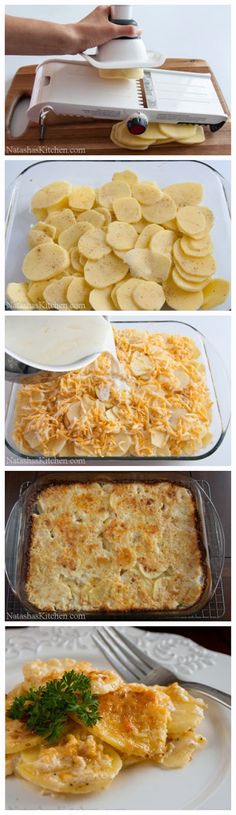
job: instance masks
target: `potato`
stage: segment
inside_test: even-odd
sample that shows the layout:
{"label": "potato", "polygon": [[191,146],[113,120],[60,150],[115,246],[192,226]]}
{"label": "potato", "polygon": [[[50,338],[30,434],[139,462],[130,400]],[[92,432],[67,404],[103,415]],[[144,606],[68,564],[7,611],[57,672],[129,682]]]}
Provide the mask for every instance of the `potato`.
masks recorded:
{"label": "potato", "polygon": [[67,276],[59,280],[54,280],[45,287],[44,292],[44,298],[47,304],[52,308],[58,310],[68,310],[67,291],[70,284],[74,278],[71,276]]}
{"label": "potato", "polygon": [[207,277],[209,277],[215,272],[216,266],[215,260],[213,256],[209,255],[205,257],[189,257],[183,253],[180,244],[180,240],[177,240],[174,245],[173,250],[174,258],[177,262],[183,269],[186,273],[196,275],[201,275]]}
{"label": "potato", "polygon": [[124,310],[133,310],[137,309],[137,304],[136,306],[133,297],[133,292],[137,284],[137,279],[130,277],[128,280],[118,286],[116,290],[116,297],[118,304],[119,309]]}
{"label": "potato", "polygon": [[197,126],[193,124],[177,124],[160,122],[159,124],[160,130],[165,136],[170,137],[174,140],[178,140],[180,138],[185,139],[190,138],[194,138],[196,131]]}
{"label": "potato", "polygon": [[59,245],[66,249],[68,252],[72,247],[77,247],[79,239],[83,235],[87,232],[94,229],[93,225],[86,222],[76,222],[64,230],[60,233],[58,241]]}
{"label": "potato", "polygon": [[109,224],[107,229],[106,236],[106,240],[109,245],[110,246],[118,251],[126,251],[134,247],[137,239],[137,233],[135,229],[132,224],[114,221]]}
{"label": "potato", "polygon": [[203,196],[203,186],[201,183],[191,182],[181,182],[165,187],[163,191],[169,195],[175,202],[178,207],[189,205],[194,206],[198,205],[201,201]]}
{"label": "potato", "polygon": [[72,247],[72,248],[69,253],[70,254],[70,258],[72,269],[77,272],[82,274],[83,276],[83,267],[80,260],[80,255],[77,247]]}
{"label": "potato", "polygon": [[186,292],[177,287],[172,279],[168,279],[163,285],[163,287],[167,304],[169,307],[175,310],[197,310],[202,307],[203,301],[203,295],[202,291],[191,293],[193,292]]}
{"label": "potato", "polygon": [[129,132],[126,122],[121,122],[113,125],[110,136],[111,140],[117,143],[121,146],[127,147],[131,149],[132,147],[139,150],[146,150],[151,145],[155,143],[153,139],[141,140],[139,136],[135,136]]}
{"label": "potato", "polygon": [[151,251],[160,253],[164,254],[168,254],[172,252],[173,245],[175,240],[175,233],[171,230],[167,230],[162,229],[162,230],[152,236],[150,246]]}
{"label": "potato", "polygon": [[207,284],[209,278],[202,279],[199,281],[186,280],[186,279],[182,277],[178,270],[174,267],[172,271],[172,278],[175,284],[181,289],[185,291],[193,292],[198,291],[202,291]]}
{"label": "potato", "polygon": [[102,289],[108,286],[116,283],[124,278],[128,271],[128,265],[112,253],[98,261],[87,261],[84,270],[85,281],[92,287]]}
{"label": "potato", "polygon": [[203,294],[203,298],[202,310],[207,310],[212,309],[224,303],[228,296],[230,291],[230,286],[229,282],[223,279],[216,279],[209,282],[204,289]]}
{"label": "potato", "polygon": [[113,203],[116,198],[127,197],[131,197],[131,190],[129,184],[125,181],[115,181],[109,182],[105,184],[97,191],[97,195],[98,203],[102,206],[109,209],[113,209]]}
{"label": "potato", "polygon": [[204,242],[205,241],[199,241],[200,246],[198,246],[198,242],[190,239],[188,237],[180,239],[180,246],[185,255],[195,257],[205,257],[211,254],[212,248],[212,243],[210,238]]}
{"label": "potato", "polygon": [[113,210],[118,221],[124,222],[130,224],[137,222],[141,219],[142,214],[140,205],[138,201],[134,198],[130,197],[125,197],[121,198],[117,198],[113,203]]}
{"label": "potato", "polygon": [[49,223],[43,221],[38,221],[36,224],[32,225],[32,229],[38,230],[45,233],[54,240],[55,240],[56,236],[56,227],[53,225]]}
{"label": "potato", "polygon": [[86,210],[86,211],[80,213],[77,217],[77,221],[91,223],[94,227],[98,228],[102,228],[103,227],[105,223],[105,216],[96,210],[92,209],[91,211]]}
{"label": "potato", "polygon": [[44,280],[42,281],[41,281],[29,284],[28,289],[28,296],[31,302],[37,306],[37,304],[41,308],[47,308],[47,305],[44,296],[44,291],[47,284],[48,283]]}
{"label": "potato", "polygon": [[177,226],[180,231],[192,237],[196,236],[202,232],[206,227],[206,221],[204,216],[201,212],[199,208],[190,206],[179,207],[176,217]]}
{"label": "potato", "polygon": [[20,283],[10,282],[7,287],[7,299],[13,308],[17,310],[32,310],[33,306],[28,296],[28,287],[26,283]]}
{"label": "potato", "polygon": [[134,171],[130,170],[125,170],[121,171],[113,172],[112,181],[126,181],[133,192],[133,187],[139,182],[139,178],[137,174]]}
{"label": "potato", "polygon": [[164,304],[165,300],[165,297],[162,286],[157,283],[153,281],[140,281],[137,285],[133,290],[133,298],[135,303],[140,309],[147,310],[160,310]]}
{"label": "potato", "polygon": [[94,228],[83,235],[79,238],[78,245],[78,250],[88,259],[94,260],[98,260],[102,258],[111,253],[111,249],[106,242],[106,240],[103,230]]}
{"label": "potato", "polygon": [[90,306],[89,299],[90,289],[86,282],[83,278],[74,278],[70,283],[66,293],[67,300],[70,306],[78,310],[89,310]]}
{"label": "potato", "polygon": [[32,202],[32,210],[42,210],[63,209],[68,203],[68,197],[70,193],[71,189],[71,183],[64,181],[56,181],[45,186],[38,191],[33,195]]}
{"label": "potato", "polygon": [[132,191],[134,196],[141,204],[146,205],[150,205],[154,204],[161,199],[162,195],[162,191],[155,182],[149,181],[147,182],[140,182],[134,186]]}
{"label": "potato", "polygon": [[68,201],[70,209],[80,212],[92,209],[93,205],[94,205],[96,196],[93,188],[86,186],[73,187],[70,192]]}
{"label": "potato", "polygon": [[[136,240],[135,248],[145,248],[143,249],[149,248],[152,237],[159,232],[164,231],[162,227],[160,225],[156,224],[146,224]],[[144,220],[144,224],[146,223]]]}
{"label": "potato", "polygon": [[94,310],[99,310],[103,311],[110,310],[114,310],[114,304],[111,298],[111,294],[113,287],[112,285],[102,289],[94,289],[90,292],[89,299],[90,304]]}
{"label": "potato", "polygon": [[36,246],[47,243],[52,243],[52,238],[47,234],[43,231],[36,229],[32,228],[29,232],[27,237],[28,241],[29,248],[31,249]]}
{"label": "potato", "polygon": [[166,255],[153,252],[147,249],[136,249],[136,248],[126,253],[125,260],[131,270],[132,276],[144,279],[154,279],[160,282],[164,279],[167,279],[171,266],[171,259]]}
{"label": "potato", "polygon": [[142,214],[145,220],[149,222],[154,223],[163,224],[168,220],[174,218],[176,214],[176,205],[172,198],[164,193],[163,193],[159,201],[152,205],[142,205]]}
{"label": "potato", "polygon": [[98,69],[99,77],[106,80],[136,80],[143,78],[143,68],[115,69],[102,69]]}
{"label": "potato", "polygon": [[104,221],[103,227],[106,227],[111,221],[111,214],[110,210],[106,207],[102,207],[98,206],[96,208],[96,212],[101,213],[99,214],[103,215]]}
{"label": "potato", "polygon": [[50,212],[46,219],[46,223],[55,227],[56,231],[55,238],[57,240],[61,232],[65,231],[68,228],[76,222],[74,214],[69,208],[65,208],[60,211]]}
{"label": "potato", "polygon": [[22,271],[26,279],[34,281],[47,280],[64,271],[69,265],[69,256],[67,251],[63,248],[52,242],[48,243],[42,244],[33,248],[26,255],[23,262]]}

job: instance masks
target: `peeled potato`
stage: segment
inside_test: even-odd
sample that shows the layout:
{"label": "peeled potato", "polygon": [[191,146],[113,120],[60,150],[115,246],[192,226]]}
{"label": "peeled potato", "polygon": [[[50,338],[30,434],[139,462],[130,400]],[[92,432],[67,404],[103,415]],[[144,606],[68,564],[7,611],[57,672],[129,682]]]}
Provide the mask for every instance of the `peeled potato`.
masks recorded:
{"label": "peeled potato", "polygon": [[45,280],[41,281],[29,284],[28,289],[28,296],[30,299],[30,301],[36,305],[40,305],[41,308],[45,308],[46,310],[46,304],[47,306],[44,296],[44,292],[46,285]]}
{"label": "peeled potato", "polygon": [[131,197],[131,190],[129,185],[126,181],[122,180],[120,181],[112,181],[107,183],[100,187],[97,194],[98,202],[100,205],[105,207],[109,209],[113,209],[113,203],[116,198],[127,197]]}
{"label": "peeled potato", "polygon": [[[164,231],[162,227],[160,225],[156,224],[148,224],[147,226],[146,224],[136,240],[135,248],[145,248],[143,249],[149,248],[152,237],[159,232]],[[145,224],[145,220],[144,223]]]}
{"label": "peeled potato", "polygon": [[50,283],[45,287],[44,292],[44,298],[47,304],[52,308],[58,310],[68,310],[67,290],[70,284],[74,279],[71,275],[63,278],[60,280],[55,280]]}
{"label": "peeled potato", "polygon": [[70,306],[71,306],[75,309],[80,310],[90,309],[90,305],[89,300],[90,289],[86,282],[83,278],[73,278],[70,283],[66,293],[67,300]]}
{"label": "peeled potato", "polygon": [[206,221],[204,216],[198,207],[190,206],[179,207],[176,217],[177,226],[181,232],[183,232],[192,237],[196,236],[202,232],[206,227]]}
{"label": "peeled potato", "polygon": [[56,181],[52,183],[45,186],[38,191],[33,195],[32,202],[32,210],[40,210],[45,208],[46,210],[57,209],[57,208],[61,209],[68,205],[68,197],[71,190],[71,183],[64,181]]}
{"label": "peeled potato", "polygon": [[118,286],[116,290],[116,298],[118,303],[118,307],[122,310],[133,310],[138,309],[134,302],[132,294],[134,289],[137,285],[137,279],[131,277],[126,281]]}
{"label": "peeled potato", "polygon": [[49,213],[46,219],[46,223],[52,226],[56,231],[55,236],[56,241],[61,233],[75,223],[75,217],[73,212],[68,207],[60,211],[50,212]]}
{"label": "peeled potato", "polygon": [[60,233],[58,241],[59,245],[66,249],[68,251],[75,246],[77,247],[79,239],[87,232],[95,228],[90,223],[84,222],[76,222],[70,226],[66,229]]}
{"label": "peeled potato", "polygon": [[178,143],[186,144],[195,144],[202,143],[205,141],[205,137],[204,128],[200,125],[195,125],[195,132],[193,136],[188,136],[188,138],[184,138],[180,137],[177,138]]}
{"label": "peeled potato", "polygon": [[154,279],[160,282],[163,280],[167,279],[171,266],[171,260],[169,256],[151,251],[147,249],[136,249],[136,248],[126,253],[125,259],[131,271],[133,276],[145,279]]}
{"label": "peeled potato", "polygon": [[193,138],[196,133],[196,125],[190,124],[179,124],[181,123],[176,124],[160,122],[159,125],[161,131],[165,136],[170,137],[175,140],[181,138]]}
{"label": "peeled potato", "polygon": [[128,271],[128,265],[112,253],[98,261],[89,261],[85,264],[84,273],[85,279],[90,286],[94,288],[105,288],[109,285],[114,284],[123,279],[126,275]]}
{"label": "peeled potato", "polygon": [[72,269],[77,272],[82,274],[83,276],[83,267],[80,260],[80,255],[77,247],[72,247],[69,254],[70,254],[70,258]]}
{"label": "peeled potato", "polygon": [[203,301],[203,295],[202,291],[191,293],[193,292],[186,292],[177,287],[172,279],[168,279],[163,285],[164,292],[167,305],[175,310],[197,310],[202,307]]}
{"label": "peeled potato", "polygon": [[175,240],[175,233],[171,230],[163,229],[156,234],[155,233],[151,239],[150,246],[151,251],[154,251],[160,253],[167,254],[172,251],[173,244]]}
{"label": "peeled potato", "polygon": [[165,297],[162,286],[157,283],[153,281],[140,281],[137,285],[133,290],[133,298],[135,303],[140,309],[147,310],[160,310],[164,304],[165,300]]}
{"label": "peeled potato", "polygon": [[201,306],[202,310],[207,310],[212,309],[224,303],[228,296],[230,291],[230,286],[229,282],[223,279],[216,279],[211,281],[210,281],[204,289],[203,296],[203,305]]}
{"label": "peeled potato", "polygon": [[27,237],[28,239],[28,244],[31,250],[34,247],[44,243],[44,244],[50,242],[52,243],[52,238],[42,230],[32,228],[29,232]]}
{"label": "peeled potato", "polygon": [[95,200],[95,192],[93,188],[86,186],[73,187],[69,195],[69,207],[73,210],[80,212],[85,210],[89,210],[93,207]]}
{"label": "peeled potato", "polygon": [[111,298],[111,294],[112,292],[113,286],[109,286],[103,289],[94,289],[90,292],[89,299],[90,304],[94,310],[99,310],[103,311],[110,310],[114,310],[114,304]]}
{"label": "peeled potato", "polygon": [[107,243],[114,249],[118,251],[126,251],[134,247],[137,239],[137,233],[135,229],[131,224],[120,222],[112,221],[108,226],[106,236]]}
{"label": "peeled potato", "polygon": [[125,170],[121,171],[113,172],[112,181],[118,181],[118,182],[123,180],[127,182],[129,185],[132,191],[133,191],[134,184],[135,185],[139,182],[139,178],[137,174],[134,171],[130,170]]}
{"label": "peeled potato", "polygon": [[200,210],[204,216],[205,217],[206,225],[207,230],[209,230],[213,227],[214,223],[214,216],[212,210],[209,208],[201,205]]}
{"label": "peeled potato", "polygon": [[111,140],[115,140],[122,146],[130,148],[134,147],[135,149],[146,150],[151,145],[155,143],[153,139],[142,140],[140,140],[140,137],[132,134],[128,130],[126,122],[121,122],[113,125],[110,136]]}
{"label": "peeled potato", "polygon": [[215,260],[213,256],[209,255],[205,257],[188,257],[182,252],[179,239],[177,240],[174,245],[173,251],[174,257],[177,262],[183,269],[186,273],[196,275],[201,275],[206,277],[210,277],[214,272],[216,268]]}
{"label": "peeled potato", "polygon": [[7,298],[9,302],[13,307],[14,309],[21,310],[32,310],[33,306],[28,296],[28,288],[26,283],[18,283],[10,282],[7,287]]}
{"label": "peeled potato", "polygon": [[166,222],[166,221],[175,217],[176,213],[176,205],[172,198],[165,193],[163,193],[161,197],[155,204],[151,205],[142,205],[142,213],[145,220],[149,222],[161,224]]}
{"label": "peeled potato", "polygon": [[211,254],[212,249],[212,243],[210,238],[204,243],[202,240],[199,247],[197,241],[190,241],[187,237],[180,240],[180,245],[181,249],[186,255],[194,257],[204,257]]}
{"label": "peeled potato", "polygon": [[140,182],[135,185],[132,191],[133,195],[141,204],[146,205],[150,205],[154,204],[161,199],[162,195],[162,191],[155,182],[149,181],[147,182]]}
{"label": "peeled potato", "polygon": [[186,280],[187,282],[194,283],[202,283],[206,280],[209,280],[209,276],[208,278],[204,277],[204,275],[195,275],[186,273],[177,262],[176,260],[175,262],[175,268],[178,273],[182,279]]}
{"label": "peeled potato", "polygon": [[107,245],[105,236],[104,232],[100,229],[93,228],[93,229],[81,236],[78,242],[78,250],[88,259],[94,260],[98,260],[111,253],[111,248]]}
{"label": "peeled potato", "polygon": [[174,282],[177,286],[185,291],[193,292],[198,291],[202,291],[203,289],[207,284],[208,278],[202,279],[199,281],[192,281],[192,279],[188,280],[182,277],[178,270],[175,268],[173,268],[172,273],[172,278]]}
{"label": "peeled potato", "polygon": [[57,275],[65,270],[69,265],[69,256],[67,251],[63,248],[52,242],[48,243],[42,244],[32,249],[26,255],[23,262],[22,271],[26,278],[33,281],[47,280]]}
{"label": "peeled potato", "polygon": [[33,228],[31,229],[38,230],[44,232],[50,237],[54,240],[55,240],[56,236],[56,227],[53,225],[49,223],[43,221],[39,221],[31,227]]}
{"label": "peeled potato", "polygon": [[113,203],[113,210],[118,221],[124,222],[130,224],[137,222],[141,219],[142,214],[140,205],[138,201],[134,198],[129,197],[117,198]]}
{"label": "peeled potato", "polygon": [[203,196],[203,186],[201,183],[191,182],[183,182],[170,185],[164,188],[164,192],[171,196],[175,202],[178,207],[189,205],[194,206],[198,205],[201,201]]}
{"label": "peeled potato", "polygon": [[105,222],[105,218],[103,214],[97,211],[99,210],[95,209],[91,209],[90,211],[88,210],[85,211],[80,213],[77,217],[77,221],[91,223],[94,227],[98,228],[102,228],[104,226]]}

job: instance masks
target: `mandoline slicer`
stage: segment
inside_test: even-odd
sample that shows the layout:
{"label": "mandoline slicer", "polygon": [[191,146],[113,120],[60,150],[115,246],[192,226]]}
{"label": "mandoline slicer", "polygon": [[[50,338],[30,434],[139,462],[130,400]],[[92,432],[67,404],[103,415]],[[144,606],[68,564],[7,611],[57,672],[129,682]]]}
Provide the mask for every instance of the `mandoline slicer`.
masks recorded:
{"label": "mandoline slicer", "polygon": [[[208,125],[212,131],[218,130],[228,120],[228,113],[223,107],[215,89],[210,73],[190,72],[159,69],[166,59],[161,53],[147,52],[142,37],[119,37],[99,47],[94,55],[85,53],[76,60],[52,59],[43,62],[37,68],[28,113],[29,120],[39,123],[39,139],[43,141],[48,113],[65,116],[91,117],[97,119],[126,120],[129,131],[137,134],[145,131],[149,122],[193,123]],[[144,72],[143,79],[106,79],[99,76],[98,69],[107,70],[128,69],[142,68]],[[136,24],[132,17],[132,6],[112,6],[111,17],[113,22],[119,24]]]}

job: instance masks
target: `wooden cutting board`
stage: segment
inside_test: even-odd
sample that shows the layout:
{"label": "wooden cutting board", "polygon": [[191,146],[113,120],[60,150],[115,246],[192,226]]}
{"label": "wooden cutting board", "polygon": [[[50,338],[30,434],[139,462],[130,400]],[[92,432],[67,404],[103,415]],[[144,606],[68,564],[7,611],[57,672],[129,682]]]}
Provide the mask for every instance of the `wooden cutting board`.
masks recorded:
{"label": "wooden cutting board", "polygon": [[[20,100],[31,97],[35,74],[36,65],[22,67],[16,73],[6,98],[6,146],[5,151],[7,155],[55,154],[55,146],[57,155],[98,155],[111,154],[124,156],[131,154],[126,148],[120,149],[113,145],[109,138],[112,125],[111,120],[88,119],[76,117],[67,118],[53,114],[48,115],[45,138],[43,144],[39,141],[37,124],[29,123],[21,136],[14,137],[11,132],[11,124],[13,113]],[[153,146],[144,152],[132,150],[132,154],[146,156],[147,155],[231,155],[231,131],[230,120],[220,129],[213,134],[207,126],[205,132],[206,141],[202,144],[186,146],[174,143]],[[202,60],[178,59],[167,59],[162,68],[168,70],[174,70],[204,72],[210,73],[219,98],[225,110],[229,113],[226,103],[213,73],[207,62]]]}

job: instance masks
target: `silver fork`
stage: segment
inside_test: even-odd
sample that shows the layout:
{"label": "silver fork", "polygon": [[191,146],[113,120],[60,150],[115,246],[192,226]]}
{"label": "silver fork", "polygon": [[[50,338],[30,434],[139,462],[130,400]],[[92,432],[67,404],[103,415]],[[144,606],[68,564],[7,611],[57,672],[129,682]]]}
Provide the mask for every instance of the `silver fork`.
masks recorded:
{"label": "silver fork", "polygon": [[172,672],[159,664],[144,653],[119,630],[113,627],[105,628],[97,628],[93,635],[93,639],[108,660],[115,668],[120,675],[128,682],[144,683],[146,685],[151,686],[155,684],[165,686],[177,681],[182,687],[198,693],[219,702],[229,709],[231,706],[231,696],[223,691],[216,689],[204,684],[192,681],[182,681]]}

